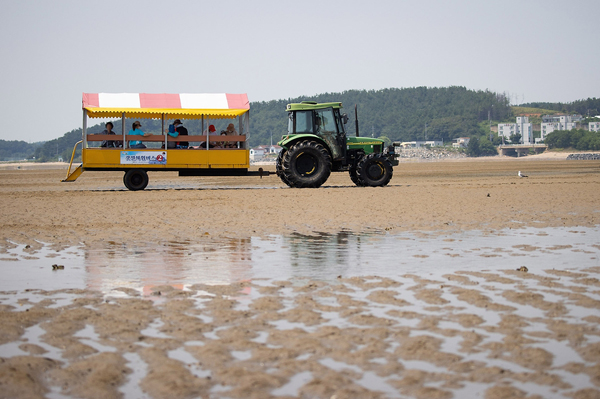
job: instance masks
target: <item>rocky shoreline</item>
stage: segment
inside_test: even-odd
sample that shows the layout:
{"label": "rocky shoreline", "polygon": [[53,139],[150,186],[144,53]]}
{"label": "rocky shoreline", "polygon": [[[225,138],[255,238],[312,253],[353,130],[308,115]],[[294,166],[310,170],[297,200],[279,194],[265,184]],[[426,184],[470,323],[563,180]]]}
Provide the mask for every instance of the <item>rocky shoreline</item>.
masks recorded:
{"label": "rocky shoreline", "polygon": [[567,160],[600,160],[600,153],[587,153],[583,154],[580,153],[576,154],[571,154],[567,156]]}
{"label": "rocky shoreline", "polygon": [[430,149],[416,148],[411,148],[398,151],[399,159],[414,159],[434,161],[438,160],[451,159],[463,159],[467,157],[465,153],[454,151],[444,148],[434,148]]}

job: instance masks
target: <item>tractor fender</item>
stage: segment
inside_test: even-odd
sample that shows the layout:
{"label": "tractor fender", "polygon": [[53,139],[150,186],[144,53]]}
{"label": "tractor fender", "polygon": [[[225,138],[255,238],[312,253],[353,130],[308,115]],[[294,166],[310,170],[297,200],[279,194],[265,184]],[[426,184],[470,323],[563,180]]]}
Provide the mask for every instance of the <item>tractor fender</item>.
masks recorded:
{"label": "tractor fender", "polygon": [[331,150],[328,145],[323,139],[318,136],[311,134],[294,134],[296,135],[284,136],[282,138],[277,144],[286,150],[287,150],[291,147],[298,142],[306,140],[310,140],[319,143],[325,147],[331,155]]}

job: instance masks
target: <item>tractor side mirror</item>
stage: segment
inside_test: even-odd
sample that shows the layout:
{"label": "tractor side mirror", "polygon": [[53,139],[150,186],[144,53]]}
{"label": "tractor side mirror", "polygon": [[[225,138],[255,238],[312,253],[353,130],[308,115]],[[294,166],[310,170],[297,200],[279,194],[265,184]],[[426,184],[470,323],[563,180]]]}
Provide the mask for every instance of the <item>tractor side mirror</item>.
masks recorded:
{"label": "tractor side mirror", "polygon": [[347,124],[347,123],[349,119],[347,114],[345,113],[341,115],[342,119],[344,125]]}

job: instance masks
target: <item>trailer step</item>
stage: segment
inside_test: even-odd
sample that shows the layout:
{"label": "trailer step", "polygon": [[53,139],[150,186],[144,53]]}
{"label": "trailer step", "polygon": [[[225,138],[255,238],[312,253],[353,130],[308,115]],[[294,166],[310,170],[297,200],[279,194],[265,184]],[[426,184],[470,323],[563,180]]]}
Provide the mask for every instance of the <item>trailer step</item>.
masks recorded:
{"label": "trailer step", "polygon": [[83,170],[82,165],[79,165],[74,171],[63,180],[60,181],[62,182],[73,182],[82,174]]}

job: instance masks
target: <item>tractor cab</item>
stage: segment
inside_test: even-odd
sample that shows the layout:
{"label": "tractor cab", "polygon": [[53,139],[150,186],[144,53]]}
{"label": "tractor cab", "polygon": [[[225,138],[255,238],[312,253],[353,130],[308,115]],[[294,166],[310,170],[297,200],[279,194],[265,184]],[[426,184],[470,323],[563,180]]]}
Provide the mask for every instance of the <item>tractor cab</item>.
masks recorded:
{"label": "tractor cab", "polygon": [[346,134],[344,124],[348,119],[346,115],[340,115],[340,109],[343,105],[339,102],[317,104],[316,102],[306,101],[299,104],[289,104],[287,107],[289,120],[288,125],[288,136],[309,135],[314,135],[321,139],[324,143],[331,151],[331,155],[334,162],[345,158],[346,138]]}

